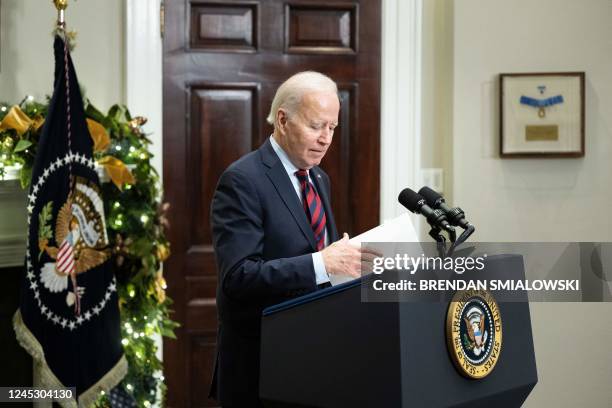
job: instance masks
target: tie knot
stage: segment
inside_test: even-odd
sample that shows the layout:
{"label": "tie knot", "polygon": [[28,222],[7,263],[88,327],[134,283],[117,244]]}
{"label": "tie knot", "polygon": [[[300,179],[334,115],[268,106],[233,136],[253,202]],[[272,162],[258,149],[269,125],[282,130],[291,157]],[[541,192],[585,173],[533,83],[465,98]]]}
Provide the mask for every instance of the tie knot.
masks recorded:
{"label": "tie knot", "polygon": [[308,171],[306,170],[301,169],[297,171],[296,170],[295,174],[300,182],[307,182],[308,180]]}

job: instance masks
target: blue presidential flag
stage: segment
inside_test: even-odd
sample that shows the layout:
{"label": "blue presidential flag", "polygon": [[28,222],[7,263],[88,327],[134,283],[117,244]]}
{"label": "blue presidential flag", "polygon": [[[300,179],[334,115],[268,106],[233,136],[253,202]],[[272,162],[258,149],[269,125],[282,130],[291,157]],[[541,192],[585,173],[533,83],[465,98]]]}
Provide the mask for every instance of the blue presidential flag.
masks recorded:
{"label": "blue presidential flag", "polygon": [[93,145],[86,123],[82,99],[73,65],[67,48],[60,37],[56,37],[54,45],[55,57],[55,71],[54,90],[40,140],[28,197],[28,239],[20,307],[14,318],[14,327],[18,341],[32,355],[41,380],[40,387],[51,388],[76,387],[76,399],[60,402],[65,406],[88,406],[100,396],[101,391],[107,391],[119,383],[128,370],[120,341],[120,323],[116,282],[110,261],[111,253],[107,234],[104,207],[92,153]]}

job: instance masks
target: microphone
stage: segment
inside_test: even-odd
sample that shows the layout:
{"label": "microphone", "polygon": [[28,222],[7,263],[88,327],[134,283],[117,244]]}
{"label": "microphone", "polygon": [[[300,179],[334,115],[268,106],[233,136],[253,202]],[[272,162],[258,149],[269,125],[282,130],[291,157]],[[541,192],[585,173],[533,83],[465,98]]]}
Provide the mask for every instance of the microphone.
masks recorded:
{"label": "microphone", "polygon": [[469,228],[470,224],[466,219],[464,211],[461,208],[457,207],[452,208],[447,205],[444,198],[436,191],[426,186],[425,186],[419,190],[419,194],[424,198],[429,206],[435,209],[439,209],[445,214],[448,221],[451,225],[458,226],[464,229]]}
{"label": "microphone", "polygon": [[410,211],[417,214],[421,214],[425,216],[429,224],[435,227],[439,227],[447,231],[454,233],[454,228],[450,225],[442,211],[438,209],[434,209],[427,205],[425,198],[415,192],[409,188],[406,188],[399,194],[398,199],[399,203],[405,207]]}

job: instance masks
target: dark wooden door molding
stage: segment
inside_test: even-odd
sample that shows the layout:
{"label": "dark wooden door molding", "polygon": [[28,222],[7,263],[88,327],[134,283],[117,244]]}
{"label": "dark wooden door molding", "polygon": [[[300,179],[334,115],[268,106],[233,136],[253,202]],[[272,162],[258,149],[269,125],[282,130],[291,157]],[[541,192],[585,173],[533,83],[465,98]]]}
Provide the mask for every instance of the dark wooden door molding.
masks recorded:
{"label": "dark wooden door molding", "polygon": [[332,202],[339,230],[354,235],[377,225],[379,220],[380,129],[380,70],[381,0],[353,1],[228,1],[165,0],[166,17],[163,60],[164,146],[163,152],[165,199],[171,203],[169,236],[173,254],[165,265],[169,294],[174,300],[174,318],[183,324],[177,332],[178,340],[164,342],[164,360],[168,389],[168,405],[172,407],[189,407],[215,406],[207,397],[214,355],[217,323],[216,319],[215,292],[217,282],[209,219],[210,201],[219,176],[230,163],[260,145],[273,131],[265,119],[276,88],[289,76],[302,70],[317,70],[337,80],[342,101],[339,126],[330,149],[322,165],[332,179]]}

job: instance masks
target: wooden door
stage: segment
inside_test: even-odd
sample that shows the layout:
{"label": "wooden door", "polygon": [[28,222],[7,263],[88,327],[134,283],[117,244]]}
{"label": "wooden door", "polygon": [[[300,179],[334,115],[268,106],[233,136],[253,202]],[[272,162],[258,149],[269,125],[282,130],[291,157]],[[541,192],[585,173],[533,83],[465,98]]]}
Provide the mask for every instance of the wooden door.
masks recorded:
{"label": "wooden door", "polygon": [[287,78],[298,71],[315,70],[326,74],[338,82],[342,100],[339,125],[331,147],[322,164],[332,180],[332,202],[339,232],[360,233],[376,225],[379,218],[380,37],[381,29],[380,0],[348,1],[284,1],[280,0],[234,1],[165,0],[164,77],[164,122],[163,151],[165,199],[171,203],[170,211],[172,255],[165,265],[169,294],[174,300],[174,318],[183,325],[177,332],[178,340],[164,342],[164,360],[168,389],[168,405],[172,407],[192,407],[214,406],[214,402],[207,399],[215,348],[217,320],[215,302],[217,279],[210,227],[210,202],[219,176],[230,163],[259,146],[273,131],[265,121],[275,90]]}

